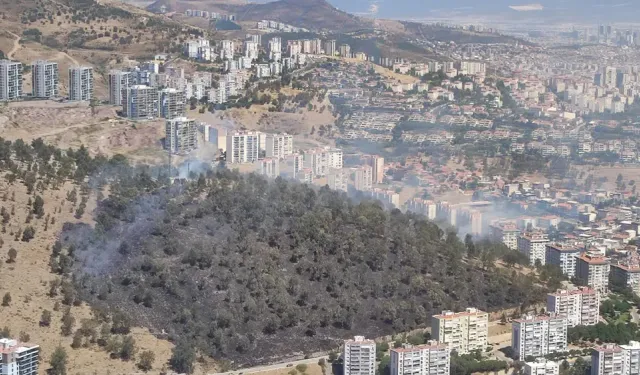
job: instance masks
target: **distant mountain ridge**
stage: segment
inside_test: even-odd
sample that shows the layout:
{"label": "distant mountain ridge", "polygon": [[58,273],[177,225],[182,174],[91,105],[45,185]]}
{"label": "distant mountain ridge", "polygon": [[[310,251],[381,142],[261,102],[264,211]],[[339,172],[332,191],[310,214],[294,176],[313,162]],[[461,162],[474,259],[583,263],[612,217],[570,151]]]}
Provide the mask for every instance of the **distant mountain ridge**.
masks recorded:
{"label": "distant mountain ridge", "polygon": [[[200,2],[175,0],[158,0],[146,8],[157,13],[163,4],[168,11],[181,12],[188,8],[195,8],[203,10],[216,11],[235,14],[239,21],[256,21],[264,19],[275,20],[295,26],[319,30],[340,31],[340,32],[356,30],[366,26],[369,22],[351,14],[337,9],[325,0],[283,0],[261,3],[251,3],[242,5],[234,4],[223,4],[218,1],[209,1],[205,0]],[[200,4],[199,8],[195,4]]]}

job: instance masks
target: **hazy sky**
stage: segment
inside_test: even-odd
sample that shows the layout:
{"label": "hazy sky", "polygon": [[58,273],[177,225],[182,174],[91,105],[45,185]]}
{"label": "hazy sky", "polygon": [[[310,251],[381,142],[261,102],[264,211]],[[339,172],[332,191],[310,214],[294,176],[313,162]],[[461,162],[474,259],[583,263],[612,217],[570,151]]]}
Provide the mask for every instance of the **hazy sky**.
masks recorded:
{"label": "hazy sky", "polygon": [[[545,10],[527,12],[527,16],[540,17],[561,17],[566,19],[587,20],[595,22],[630,21],[640,22],[638,18],[639,13],[638,0],[533,0],[527,1],[489,0],[378,0],[379,17],[402,18],[412,18],[427,17],[448,14],[491,14],[500,13],[521,15],[526,12],[516,12],[508,7],[532,4],[540,4]],[[373,1],[367,0],[327,0],[333,5],[343,10],[353,13],[366,13]]]}

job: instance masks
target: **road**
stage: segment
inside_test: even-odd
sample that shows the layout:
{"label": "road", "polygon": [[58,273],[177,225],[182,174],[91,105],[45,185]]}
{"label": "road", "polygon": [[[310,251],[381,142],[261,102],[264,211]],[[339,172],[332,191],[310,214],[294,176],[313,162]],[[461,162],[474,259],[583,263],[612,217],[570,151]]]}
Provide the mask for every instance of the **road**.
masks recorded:
{"label": "road", "polygon": [[319,357],[316,357],[294,361],[290,361],[282,363],[261,366],[244,369],[222,373],[218,373],[210,374],[208,375],[237,375],[241,374],[245,375],[247,374],[263,372],[275,370],[282,369],[290,367],[294,367],[300,364],[317,364],[320,359],[323,358],[328,362],[328,356],[323,356]]}
{"label": "road", "polygon": [[14,37],[15,37],[13,48],[6,54],[6,58],[9,60],[13,59],[14,54],[15,54],[20,47],[20,36],[14,33],[7,30],[5,31]]}

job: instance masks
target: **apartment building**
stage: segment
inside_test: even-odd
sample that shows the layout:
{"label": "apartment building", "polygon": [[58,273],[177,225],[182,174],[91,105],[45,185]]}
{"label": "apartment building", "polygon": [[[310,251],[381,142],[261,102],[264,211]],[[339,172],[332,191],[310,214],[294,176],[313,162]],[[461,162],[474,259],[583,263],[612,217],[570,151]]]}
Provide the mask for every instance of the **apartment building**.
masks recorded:
{"label": "apartment building", "polygon": [[354,189],[360,191],[370,191],[373,187],[373,169],[370,165],[365,165],[355,169],[353,176],[354,182]]}
{"label": "apartment building", "polygon": [[268,178],[277,178],[280,174],[280,162],[278,158],[267,158],[255,161],[256,169],[256,173],[260,175],[264,176]]}
{"label": "apartment building", "polygon": [[594,325],[598,323],[599,317],[599,308],[600,304],[599,293],[594,289],[586,287],[582,287],[575,290],[558,290],[557,292],[548,294],[547,299],[547,311],[559,315],[566,316],[568,327],[573,327],[579,325]]}
{"label": "apartment building", "polygon": [[226,149],[227,157],[226,161],[231,164],[244,163],[253,163],[259,159],[259,155],[260,133],[256,132],[239,132],[227,135],[227,144]]}
{"label": "apartment building", "polygon": [[430,220],[435,220],[437,212],[437,206],[434,201],[419,199],[421,198],[414,198],[406,202],[407,210],[409,211],[424,215]]}
{"label": "apartment building", "polygon": [[370,156],[365,162],[372,167],[373,173],[373,184],[382,184],[384,180],[384,171],[385,161],[383,157],[377,156]]}
{"label": "apartment building", "polygon": [[166,131],[165,146],[168,151],[172,153],[187,153],[196,149],[198,145],[197,138],[197,134],[198,132],[195,120],[189,119],[185,117],[178,117],[166,121]]}
{"label": "apartment building", "polygon": [[266,157],[283,159],[287,156],[293,154],[293,136],[285,133],[281,134],[268,134],[264,137],[265,141],[264,149],[266,154]]}
{"label": "apartment building", "polygon": [[148,120],[158,117],[159,105],[159,98],[157,90],[154,88],[142,85],[135,85],[122,90],[121,100],[123,101],[123,115],[132,120]]}
{"label": "apartment building", "polygon": [[585,253],[577,258],[576,269],[576,277],[582,285],[586,285],[597,290],[599,293],[605,293],[608,289],[610,263],[607,258],[597,255]]}
{"label": "apartment building", "polygon": [[329,41],[325,42],[325,48],[324,46],[325,55],[331,56],[335,56],[335,55],[337,51],[336,46],[336,40],[327,40]]}
{"label": "apartment building", "polygon": [[328,173],[327,180],[327,184],[330,189],[340,191],[347,192],[348,190],[349,174],[347,170],[343,169],[330,168]]}
{"label": "apartment building", "polygon": [[128,71],[116,70],[111,70],[109,73],[109,103],[112,105],[124,105],[124,91],[126,90],[135,83],[135,79],[133,73]]}
{"label": "apartment building", "polygon": [[521,361],[530,356],[537,358],[556,352],[564,352],[567,348],[567,321],[566,317],[553,314],[548,315],[534,316],[525,316],[524,318],[515,320],[512,325],[512,340],[511,347],[517,355],[517,358]]}
{"label": "apartment building", "polygon": [[186,116],[186,104],[187,100],[184,92],[171,88],[160,90],[159,95],[159,112],[161,118],[170,119]]}
{"label": "apartment building", "polygon": [[521,232],[517,227],[515,223],[509,222],[502,222],[490,226],[491,236],[494,241],[503,243],[510,249],[514,250],[518,250],[518,238]]}
{"label": "apartment building", "polygon": [[343,357],[344,365],[344,375],[375,375],[376,371],[376,346],[374,341],[365,339],[363,336],[355,336],[353,340],[346,340],[344,343]]}
{"label": "apartment building", "polygon": [[591,375],[619,375],[623,374],[624,354],[622,348],[614,344],[603,344],[605,345],[594,347],[592,354],[592,358]]}
{"label": "apartment building", "polygon": [[427,345],[412,346],[408,345],[402,348],[391,349],[390,354],[390,375],[450,375],[450,350],[447,345],[439,344],[434,341],[430,341]]}
{"label": "apartment building", "polygon": [[518,250],[527,256],[531,265],[536,265],[537,261],[542,265],[546,265],[546,245],[550,242],[546,234],[539,232],[535,232],[533,233],[525,233],[519,236],[517,240]]}
{"label": "apartment building", "polygon": [[342,44],[341,46],[340,44],[339,50],[340,56],[346,58],[351,58],[351,49],[350,45],[346,44]]}
{"label": "apartment building", "polygon": [[20,343],[16,340],[6,338],[2,338],[0,341],[0,375],[38,375],[38,370],[40,349],[39,346]]}
{"label": "apartment building", "polygon": [[22,88],[22,63],[6,60],[0,60],[0,101],[12,101],[20,99],[23,95]]}
{"label": "apartment building", "polygon": [[620,345],[623,351],[623,375],[631,375],[640,374],[640,342],[635,341],[631,341],[626,345]]}
{"label": "apartment building", "polygon": [[636,294],[640,294],[640,265],[636,259],[629,261],[623,261],[616,264],[612,264],[610,268],[610,282],[614,285],[621,286],[625,286],[633,290]]}
{"label": "apartment building", "polygon": [[32,63],[32,96],[35,98],[54,98],[59,96],[59,70],[58,63],[41,60],[39,60]]}
{"label": "apartment building", "polygon": [[549,361],[545,359],[540,358],[533,362],[526,362],[524,367],[524,371],[525,375],[559,375],[559,364],[553,361]]}
{"label": "apartment building", "polygon": [[93,98],[93,91],[94,87],[93,80],[93,67],[76,66],[76,67],[69,67],[69,101],[91,101]]}
{"label": "apartment building", "polygon": [[479,310],[475,308],[468,308],[463,312],[442,311],[442,314],[433,316],[432,321],[432,336],[437,342],[448,345],[451,350],[455,350],[459,354],[465,354],[475,350],[483,350],[487,347],[488,327],[488,313]]}
{"label": "apartment building", "polygon": [[552,243],[546,245],[546,263],[557,266],[562,270],[563,274],[570,278],[575,277],[577,257],[580,255],[580,251],[577,247],[568,245]]}
{"label": "apartment building", "polygon": [[327,149],[327,155],[328,153],[327,160],[329,169],[330,168],[343,168],[343,154],[342,150],[338,149]]}

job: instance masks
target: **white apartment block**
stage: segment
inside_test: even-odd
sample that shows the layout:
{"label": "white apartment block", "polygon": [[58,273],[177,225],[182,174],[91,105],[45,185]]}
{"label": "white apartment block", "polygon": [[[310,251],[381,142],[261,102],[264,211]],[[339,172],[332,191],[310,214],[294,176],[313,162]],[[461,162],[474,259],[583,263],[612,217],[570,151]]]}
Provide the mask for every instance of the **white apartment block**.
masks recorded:
{"label": "white apartment block", "polygon": [[437,342],[448,345],[451,350],[455,350],[459,354],[465,354],[475,350],[483,351],[487,347],[488,327],[488,313],[479,310],[475,308],[467,308],[466,311],[457,313],[450,311],[443,311],[442,314],[433,316],[432,321],[432,336]]}
{"label": "white apartment block", "polygon": [[631,375],[640,374],[640,342],[634,341],[630,341],[628,345],[620,345],[623,351],[623,375]]}
{"label": "white apartment block", "polygon": [[22,88],[22,63],[6,60],[0,60],[0,101],[12,101],[20,99],[23,95]]}
{"label": "white apartment block", "polygon": [[227,135],[227,145],[226,149],[227,157],[226,161],[231,164],[246,163],[253,163],[259,159],[259,155],[260,133],[256,132],[240,132]]}
{"label": "white apartment block", "polygon": [[375,200],[382,202],[383,204],[391,209],[396,208],[400,208],[399,198],[400,200],[399,194],[392,190],[388,190],[376,188],[374,188],[368,191],[365,191],[365,194]]}
{"label": "white apartment block", "polygon": [[254,60],[258,59],[259,53],[259,43],[254,41],[245,41],[244,44],[244,56],[249,59]]}
{"label": "white apartment block", "polygon": [[156,118],[158,115],[159,105],[158,107],[159,100],[158,91],[154,88],[142,85],[134,85],[123,90],[122,94],[123,108],[123,115],[132,120],[148,120]]}
{"label": "white apartment block", "polygon": [[543,233],[524,233],[518,237],[517,244],[518,242],[518,250],[527,256],[531,265],[535,265],[538,260],[542,266],[546,264],[546,246],[549,242],[548,237]]}
{"label": "white apartment block", "polygon": [[220,58],[224,60],[233,59],[235,50],[235,44],[233,41],[229,40],[222,40],[220,44]]}
{"label": "white apartment block", "polygon": [[180,117],[172,119],[166,121],[166,131],[165,146],[168,151],[172,153],[187,153],[197,148],[198,144],[197,140],[198,130],[195,120],[189,119],[185,117]]}
{"label": "white apartment block", "polygon": [[499,223],[490,226],[491,234],[494,241],[501,242],[505,244],[508,248],[514,250],[518,250],[518,238],[521,232],[517,227],[515,223],[507,222],[509,223]]}
{"label": "white apartment block", "polygon": [[624,354],[622,348],[614,344],[606,344],[602,346],[595,347],[592,353],[592,358],[591,375],[619,375],[623,374]]}
{"label": "white apartment block", "polygon": [[526,362],[524,367],[525,375],[559,375],[559,365],[557,362],[549,361],[542,359],[538,359],[534,362]]}
{"label": "white apartment block", "polygon": [[129,87],[134,85],[134,78],[132,72],[127,71],[115,70],[111,70],[109,74],[109,103],[112,105],[124,105],[124,90],[128,89]]}
{"label": "white apartment block", "polygon": [[419,199],[421,198],[416,198],[409,200],[406,204],[409,211],[424,215],[427,219],[431,220],[435,220],[437,215],[437,206],[434,201]]}
{"label": "white apartment block", "polygon": [[512,340],[511,347],[517,355],[518,359],[522,361],[531,356],[536,358],[543,357],[548,354],[556,352],[564,352],[567,348],[567,321],[566,317],[553,314],[539,316],[527,316],[521,319],[514,320],[512,327]]}
{"label": "white apartment block", "polygon": [[367,164],[356,169],[353,174],[354,185],[354,189],[358,191],[368,191],[372,190],[373,186],[373,168]]}
{"label": "white apartment block", "polygon": [[330,149],[326,152],[328,152],[328,166],[331,168],[343,168],[343,154],[342,150],[338,149]]}
{"label": "white apartment block", "polygon": [[279,166],[280,162],[278,158],[264,158],[266,159],[259,160],[255,162],[256,168],[256,173],[260,175],[264,176],[268,178],[277,178],[280,174],[280,170]]}
{"label": "white apartment block", "polygon": [[547,299],[547,311],[559,315],[566,316],[568,327],[573,327],[579,325],[594,325],[598,323],[599,319],[599,310],[600,302],[599,293],[594,289],[584,287],[574,290],[558,290],[557,292],[548,294]]}
{"label": "white apartment block", "polygon": [[582,285],[586,285],[597,290],[599,293],[606,293],[608,289],[610,267],[610,263],[608,259],[601,256],[588,254],[584,254],[577,258],[576,269],[576,277]]}
{"label": "white apartment block", "polygon": [[372,158],[373,176],[373,183],[376,184],[382,184],[384,181],[384,169],[385,161],[383,157],[375,156]]}
{"label": "white apartment block", "polygon": [[186,42],[184,46],[184,53],[187,57],[203,61],[210,61],[212,57],[211,54],[211,48],[209,40],[201,38],[200,39],[192,40]]}
{"label": "white apartment block", "polygon": [[80,66],[78,67],[73,67],[69,68],[69,101],[91,101],[93,98],[93,67],[84,67]]}
{"label": "white apartment block", "polygon": [[450,350],[447,345],[442,344],[432,341],[425,345],[415,346],[408,346],[401,348],[391,349],[390,354],[390,375],[450,375]]}
{"label": "white apartment block", "polygon": [[54,98],[59,96],[59,69],[57,63],[47,61],[39,60],[32,63],[32,96],[35,98]]}
{"label": "white apartment block", "polygon": [[0,375],[38,375],[39,355],[40,350],[39,346],[28,345],[11,339],[4,338],[0,340]]}
{"label": "white apartment block", "polygon": [[344,169],[330,168],[328,174],[327,179],[327,184],[330,189],[340,191],[347,192],[348,190],[349,173]]}
{"label": "white apartment block", "polygon": [[283,134],[267,134],[265,137],[265,142],[264,149],[267,157],[272,157],[276,158],[283,159],[287,156],[293,154],[293,136],[285,133]]}
{"label": "white apartment block", "polygon": [[186,107],[187,99],[184,92],[171,88],[167,88],[159,91],[159,114],[161,118],[170,119],[184,117],[186,114]]}
{"label": "white apartment block", "polygon": [[576,247],[553,243],[555,244],[546,244],[546,263],[557,266],[562,270],[563,274],[570,278],[575,277],[577,258],[580,254],[580,250]]}
{"label": "white apartment block", "polygon": [[365,339],[363,336],[355,336],[353,340],[346,340],[344,343],[343,357],[344,365],[344,375],[375,375],[376,371],[376,345],[374,341]]}

